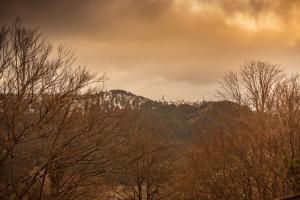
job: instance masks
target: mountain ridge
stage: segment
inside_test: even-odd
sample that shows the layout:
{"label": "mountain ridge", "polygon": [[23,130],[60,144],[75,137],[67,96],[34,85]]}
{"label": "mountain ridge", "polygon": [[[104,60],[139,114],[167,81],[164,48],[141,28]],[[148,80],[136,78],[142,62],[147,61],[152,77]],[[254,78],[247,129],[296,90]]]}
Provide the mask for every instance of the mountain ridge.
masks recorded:
{"label": "mountain ridge", "polygon": [[226,131],[231,131],[230,126],[231,128],[232,123],[238,123],[241,114],[249,111],[250,109],[229,101],[212,101],[192,102],[176,101],[178,102],[170,101],[158,101],[134,94],[124,90],[111,90],[102,92],[102,97],[106,103],[111,104],[110,108],[118,110],[128,109],[133,110],[138,110],[144,112],[150,113],[160,119],[168,129],[168,135],[178,139],[182,139],[191,138],[191,136],[200,132],[205,133],[209,132],[215,129]]}

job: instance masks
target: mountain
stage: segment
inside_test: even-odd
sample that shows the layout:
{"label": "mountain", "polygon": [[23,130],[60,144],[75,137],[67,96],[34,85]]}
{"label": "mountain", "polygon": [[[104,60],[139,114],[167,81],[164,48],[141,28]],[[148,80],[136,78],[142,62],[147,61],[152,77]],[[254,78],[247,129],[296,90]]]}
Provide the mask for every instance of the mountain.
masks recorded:
{"label": "mountain", "polygon": [[206,102],[202,103],[198,110],[191,119],[191,123],[193,123],[195,127],[194,128],[198,133],[202,133],[217,132],[226,134],[227,133],[237,132],[243,123],[247,123],[247,119],[254,114],[248,107],[239,105],[235,103],[228,101],[216,101],[214,102]]}
{"label": "mountain", "polygon": [[153,101],[149,99],[141,96],[136,95],[132,93],[122,90],[110,90],[108,91],[103,91],[100,95],[100,99],[102,106],[103,106],[112,111],[123,109],[128,109],[141,108],[141,106],[148,102],[149,102]]}
{"label": "mountain", "polygon": [[247,112],[249,113],[252,111],[246,107],[241,106],[235,103],[227,101],[220,101],[186,102],[182,101],[174,102],[157,101],[133,94],[133,93],[122,90],[110,90],[102,93],[102,103],[107,105],[111,109],[115,110],[130,109],[134,109],[149,113],[159,118],[167,129],[166,133],[169,137],[177,139],[190,139],[193,134],[205,133],[216,130],[226,132],[232,131],[237,124],[240,123],[241,115]]}

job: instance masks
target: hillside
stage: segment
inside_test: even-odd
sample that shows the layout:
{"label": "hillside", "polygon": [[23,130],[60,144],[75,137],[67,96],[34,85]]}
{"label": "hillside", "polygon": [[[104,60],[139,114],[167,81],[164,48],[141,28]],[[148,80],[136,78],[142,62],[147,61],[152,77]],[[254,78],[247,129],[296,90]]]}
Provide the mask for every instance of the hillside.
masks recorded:
{"label": "hillside", "polygon": [[136,109],[145,112],[150,113],[155,116],[158,117],[167,128],[167,133],[166,134],[172,138],[181,139],[188,139],[194,134],[201,132],[207,132],[215,130],[222,130],[224,131],[229,129],[237,123],[242,113],[249,111],[249,109],[240,106],[234,103],[226,101],[213,101],[209,102],[205,101],[197,103],[183,102],[185,101],[175,102],[165,102],[152,100],[123,90],[111,90],[103,92],[102,96],[103,100],[102,103],[114,110],[131,109]]}

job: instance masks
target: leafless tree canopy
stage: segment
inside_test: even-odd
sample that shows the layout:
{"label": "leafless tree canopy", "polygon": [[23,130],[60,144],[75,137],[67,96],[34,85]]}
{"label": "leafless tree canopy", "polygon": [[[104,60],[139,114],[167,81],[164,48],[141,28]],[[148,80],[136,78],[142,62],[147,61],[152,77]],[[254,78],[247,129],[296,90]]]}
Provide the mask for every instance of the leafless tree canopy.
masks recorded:
{"label": "leafless tree canopy", "polygon": [[244,104],[256,110],[256,111],[263,112],[268,111],[272,107],[274,96],[276,86],[284,79],[284,74],[280,68],[276,65],[272,65],[271,63],[263,61],[247,61],[241,66],[240,71],[236,72],[229,72],[224,76],[222,81],[220,81],[221,88],[218,92],[218,95],[222,98],[228,100],[233,101],[239,104]]}
{"label": "leafless tree canopy", "polygon": [[0,100],[0,146],[1,150],[0,161],[0,199],[47,199],[71,199],[78,198],[82,195],[91,194],[87,192],[99,179],[99,175],[104,172],[108,160],[104,148],[108,141],[107,135],[109,120],[109,116],[97,108],[97,91],[90,88],[90,84],[102,82],[103,78],[98,78],[81,67],[74,67],[72,52],[63,46],[56,49],[43,39],[37,31],[24,28],[20,22],[16,22],[12,27],[1,27],[0,40],[0,66],[1,71]]}

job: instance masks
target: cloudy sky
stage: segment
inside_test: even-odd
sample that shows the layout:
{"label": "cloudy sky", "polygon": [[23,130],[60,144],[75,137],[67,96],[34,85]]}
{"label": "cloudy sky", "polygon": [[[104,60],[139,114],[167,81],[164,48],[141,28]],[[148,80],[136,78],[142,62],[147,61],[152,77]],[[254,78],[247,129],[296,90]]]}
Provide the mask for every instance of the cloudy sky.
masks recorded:
{"label": "cloudy sky", "polygon": [[140,95],[155,99],[159,99],[164,95],[166,99],[183,100],[213,99],[218,86],[217,82],[227,70],[235,70],[246,60],[258,59],[271,61],[272,63],[281,65],[288,73],[300,72],[300,0],[0,0],[0,23],[11,23],[17,17],[21,17],[25,25],[39,29],[50,40],[56,44],[63,43],[75,50],[78,63],[87,66],[90,70],[101,74],[106,72],[108,79],[106,85],[107,89],[124,89]]}

